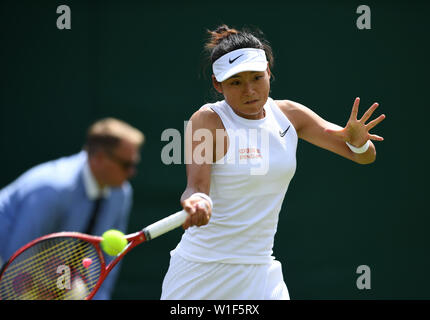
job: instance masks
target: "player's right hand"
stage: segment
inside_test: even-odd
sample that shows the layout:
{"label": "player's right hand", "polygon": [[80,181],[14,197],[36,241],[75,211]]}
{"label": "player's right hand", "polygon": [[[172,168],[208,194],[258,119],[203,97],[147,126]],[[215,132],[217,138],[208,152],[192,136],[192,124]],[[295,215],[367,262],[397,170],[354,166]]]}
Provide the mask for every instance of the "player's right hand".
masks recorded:
{"label": "player's right hand", "polygon": [[202,226],[208,224],[212,212],[210,203],[208,201],[197,196],[191,197],[186,199],[181,203],[184,209],[188,213],[188,217],[182,226],[186,229],[192,226]]}

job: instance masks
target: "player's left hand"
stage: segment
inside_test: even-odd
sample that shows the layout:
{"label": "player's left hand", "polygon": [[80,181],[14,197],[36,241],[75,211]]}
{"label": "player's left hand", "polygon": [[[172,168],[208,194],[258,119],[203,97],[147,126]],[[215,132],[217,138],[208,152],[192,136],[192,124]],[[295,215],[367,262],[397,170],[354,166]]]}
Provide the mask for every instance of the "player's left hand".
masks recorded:
{"label": "player's left hand", "polygon": [[384,114],[366,124],[366,123],[379,105],[378,103],[374,103],[364,114],[360,120],[357,119],[358,111],[358,107],[361,99],[357,97],[354,102],[349,120],[344,128],[338,130],[332,129],[326,129],[326,132],[331,133],[354,146],[359,147],[363,146],[368,140],[383,141],[383,137],[373,134],[371,134],[368,132],[386,118]]}

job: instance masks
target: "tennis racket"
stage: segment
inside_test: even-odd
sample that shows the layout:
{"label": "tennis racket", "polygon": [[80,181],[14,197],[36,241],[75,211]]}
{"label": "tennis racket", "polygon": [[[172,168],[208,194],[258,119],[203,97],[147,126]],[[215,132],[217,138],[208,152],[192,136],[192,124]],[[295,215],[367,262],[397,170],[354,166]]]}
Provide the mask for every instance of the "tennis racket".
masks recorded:
{"label": "tennis racket", "polygon": [[34,240],[21,248],[5,263],[0,272],[0,300],[88,300],[92,299],[109,273],[122,258],[132,249],[143,242],[148,241],[176,228],[183,224],[187,217],[187,213],[182,210],[148,226],[138,232],[126,236],[128,244],[107,266],[100,245],[103,238],[98,236],[92,236],[76,232],[60,232],[47,235]]}

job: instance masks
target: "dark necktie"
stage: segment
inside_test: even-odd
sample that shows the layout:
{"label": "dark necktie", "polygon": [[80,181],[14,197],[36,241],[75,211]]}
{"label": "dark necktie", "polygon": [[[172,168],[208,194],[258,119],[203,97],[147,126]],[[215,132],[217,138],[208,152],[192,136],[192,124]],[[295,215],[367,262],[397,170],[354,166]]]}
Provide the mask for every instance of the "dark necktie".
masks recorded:
{"label": "dark necktie", "polygon": [[91,213],[90,219],[85,233],[88,234],[93,235],[94,233],[95,222],[96,222],[98,214],[100,211],[100,209],[103,197],[98,197],[94,202],[93,209]]}

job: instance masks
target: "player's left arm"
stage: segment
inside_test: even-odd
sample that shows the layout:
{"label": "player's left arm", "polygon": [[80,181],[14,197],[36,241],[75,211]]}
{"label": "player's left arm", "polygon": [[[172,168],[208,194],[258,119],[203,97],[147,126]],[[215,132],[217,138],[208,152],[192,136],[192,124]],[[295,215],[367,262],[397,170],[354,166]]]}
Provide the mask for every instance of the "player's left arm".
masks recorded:
{"label": "player's left arm", "polygon": [[[360,164],[368,164],[373,162],[376,157],[376,150],[374,145],[371,140],[378,141],[383,141],[383,137],[368,132],[385,119],[385,115],[383,114],[366,124],[379,104],[375,103],[365,112],[361,119],[357,119],[358,109],[360,99],[356,98],[354,102],[348,122],[344,128],[325,120],[310,109],[298,103],[288,100],[276,101],[280,108],[287,116],[293,124],[300,138],[324,149],[328,150]],[[358,148],[364,145],[369,140],[369,147],[365,153],[355,153],[347,146],[346,141],[353,146]]]}

